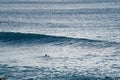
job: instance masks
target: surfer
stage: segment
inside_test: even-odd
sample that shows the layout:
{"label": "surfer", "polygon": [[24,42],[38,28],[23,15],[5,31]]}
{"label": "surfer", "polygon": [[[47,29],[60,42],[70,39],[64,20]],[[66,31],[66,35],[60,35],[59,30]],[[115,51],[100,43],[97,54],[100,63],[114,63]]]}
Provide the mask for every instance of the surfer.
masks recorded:
{"label": "surfer", "polygon": [[44,57],[49,57],[49,55],[45,54]]}

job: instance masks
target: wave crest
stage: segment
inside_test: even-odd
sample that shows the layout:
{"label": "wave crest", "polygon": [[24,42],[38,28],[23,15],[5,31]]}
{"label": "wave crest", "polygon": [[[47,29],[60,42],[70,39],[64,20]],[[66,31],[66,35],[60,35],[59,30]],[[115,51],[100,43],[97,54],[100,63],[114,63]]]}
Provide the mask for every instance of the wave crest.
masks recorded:
{"label": "wave crest", "polygon": [[76,43],[81,46],[103,46],[101,47],[105,46],[103,47],[108,46],[106,47],[115,45],[120,44],[120,43],[115,42],[111,42],[99,40],[95,40],[82,38],[74,38],[59,36],[46,35],[40,34],[25,33],[6,32],[0,32],[0,41],[4,42],[2,43],[8,42],[6,43],[23,44],[21,43],[26,44],[31,43],[35,44],[34,43],[40,44],[44,44],[53,43],[57,45],[71,45]]}

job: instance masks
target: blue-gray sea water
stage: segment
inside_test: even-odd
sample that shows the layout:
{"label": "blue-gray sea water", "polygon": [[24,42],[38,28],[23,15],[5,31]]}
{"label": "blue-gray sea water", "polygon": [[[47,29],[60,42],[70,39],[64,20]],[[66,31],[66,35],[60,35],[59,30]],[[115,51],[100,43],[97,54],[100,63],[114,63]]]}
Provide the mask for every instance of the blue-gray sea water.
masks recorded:
{"label": "blue-gray sea water", "polygon": [[8,80],[120,80],[120,0],[0,0],[0,78],[5,78]]}

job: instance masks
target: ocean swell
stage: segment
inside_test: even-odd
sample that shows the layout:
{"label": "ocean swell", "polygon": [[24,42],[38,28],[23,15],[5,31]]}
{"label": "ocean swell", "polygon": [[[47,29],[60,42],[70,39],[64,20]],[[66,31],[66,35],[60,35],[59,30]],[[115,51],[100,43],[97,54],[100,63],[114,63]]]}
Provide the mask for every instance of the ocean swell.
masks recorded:
{"label": "ocean swell", "polygon": [[5,42],[12,44],[12,45],[15,44],[24,44],[22,45],[27,44],[32,44],[30,43],[34,44],[38,43],[36,44],[46,44],[50,43],[56,45],[69,45],[76,44],[80,46],[96,46],[107,47],[120,45],[120,43],[115,42],[111,42],[102,40],[96,40],[81,38],[74,38],[61,36],[57,36],[47,35],[41,34],[27,33],[7,32],[0,32],[0,41],[3,43],[7,43]]}

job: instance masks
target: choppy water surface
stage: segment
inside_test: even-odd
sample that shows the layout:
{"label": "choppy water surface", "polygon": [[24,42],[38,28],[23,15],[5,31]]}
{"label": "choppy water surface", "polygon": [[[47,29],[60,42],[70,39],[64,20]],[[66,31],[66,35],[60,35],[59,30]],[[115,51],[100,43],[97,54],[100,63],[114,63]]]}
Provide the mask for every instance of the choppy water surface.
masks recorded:
{"label": "choppy water surface", "polygon": [[0,77],[4,77],[10,80],[22,80],[20,79],[27,80],[67,80],[120,80],[120,1],[118,0],[73,0],[75,1],[69,0],[34,0],[36,1],[28,0],[0,0]]}

